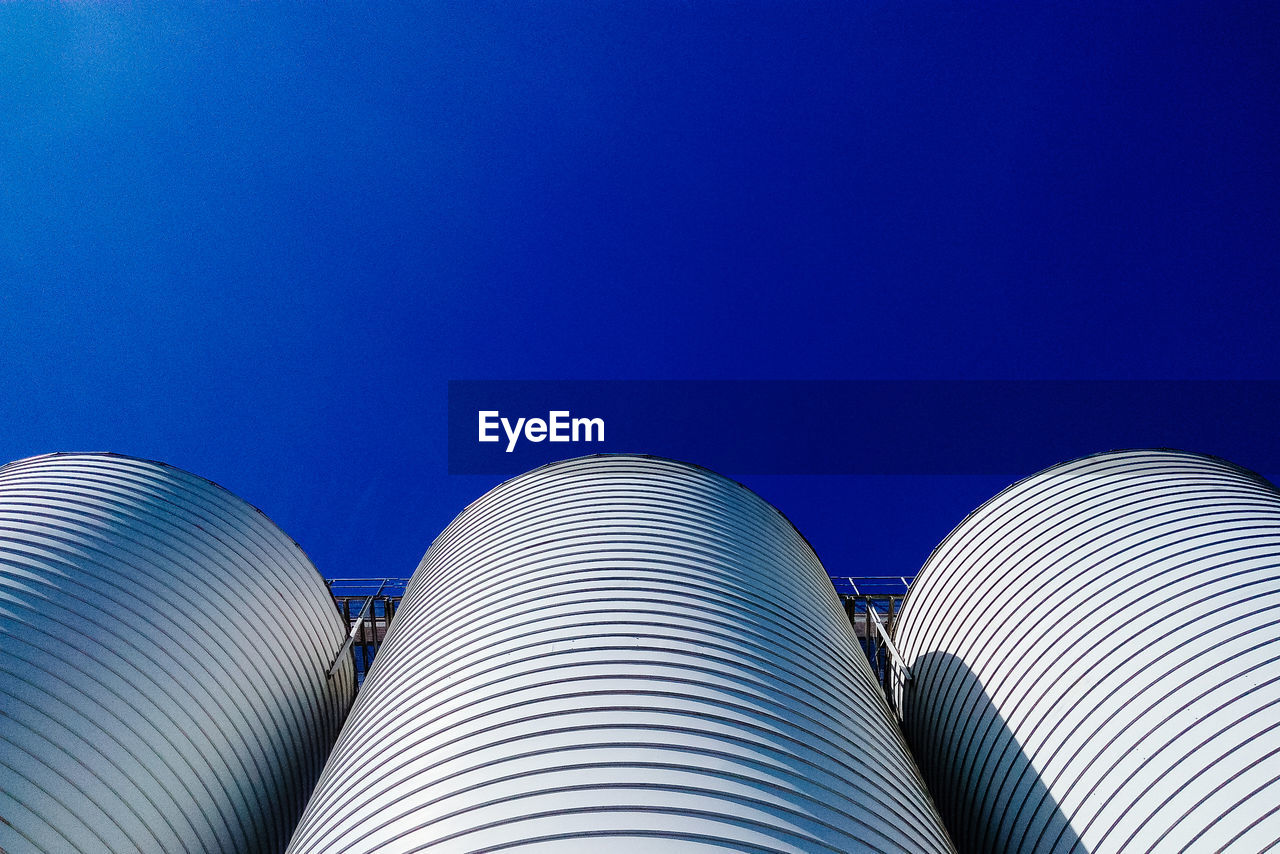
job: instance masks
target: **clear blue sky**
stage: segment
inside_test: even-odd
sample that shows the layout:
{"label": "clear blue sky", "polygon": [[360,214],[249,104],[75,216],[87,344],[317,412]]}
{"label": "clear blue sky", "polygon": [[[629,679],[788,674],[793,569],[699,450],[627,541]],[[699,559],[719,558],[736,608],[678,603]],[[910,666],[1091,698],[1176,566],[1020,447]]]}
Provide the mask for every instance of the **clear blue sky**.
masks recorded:
{"label": "clear blue sky", "polygon": [[[60,450],[112,450],[167,461],[217,481],[258,505],[299,541],[326,576],[408,575],[438,530],[497,479],[446,474],[446,382],[451,379],[1280,378],[1280,12],[1274,4],[1015,4],[590,1],[541,3],[287,4],[6,4],[0,7],[0,459]],[[744,477],[794,519],[836,574],[913,572],[940,538],[1005,477]]]}

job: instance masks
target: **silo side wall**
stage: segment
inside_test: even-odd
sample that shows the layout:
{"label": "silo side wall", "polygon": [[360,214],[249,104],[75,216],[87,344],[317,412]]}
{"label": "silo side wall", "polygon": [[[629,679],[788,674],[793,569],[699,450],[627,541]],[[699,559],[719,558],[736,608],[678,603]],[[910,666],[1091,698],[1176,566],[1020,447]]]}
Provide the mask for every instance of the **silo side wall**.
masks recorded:
{"label": "silo side wall", "polygon": [[647,457],[599,456],[553,464],[501,485],[467,508],[434,542],[409,584],[406,596],[290,847],[293,854],[431,851],[631,851],[942,852],[952,850],[823,568],[805,541],[780,514],[746,488],[694,466]]}
{"label": "silo side wall", "polygon": [[1280,848],[1280,496],[1271,484],[1222,460],[1169,450],[1106,453],[1057,466],[1008,488],[965,520],[932,555],[907,596],[897,626],[897,640],[916,678],[901,700],[907,738],[961,851],[1270,851]]}
{"label": "silo side wall", "polygon": [[101,454],[64,454],[22,460],[0,468],[0,818],[0,848],[11,854],[86,852],[280,852],[286,845],[354,696],[354,675],[349,664],[330,680],[324,673],[345,632],[323,581],[297,545],[254,508],[206,480],[159,463]]}

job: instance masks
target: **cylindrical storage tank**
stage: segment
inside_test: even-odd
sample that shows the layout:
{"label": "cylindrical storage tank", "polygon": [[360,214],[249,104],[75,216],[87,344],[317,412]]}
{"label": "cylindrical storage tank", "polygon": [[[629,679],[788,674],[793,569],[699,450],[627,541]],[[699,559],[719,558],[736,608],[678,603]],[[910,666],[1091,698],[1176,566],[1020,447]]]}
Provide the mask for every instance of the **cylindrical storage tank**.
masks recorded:
{"label": "cylindrical storage tank", "polygon": [[960,852],[1275,851],[1280,839],[1280,492],[1260,477],[1220,459],[1171,450],[1109,452],[1061,464],[1011,486],[974,512],[935,550],[908,593],[897,624],[897,641],[915,680],[901,695],[904,730]]}
{"label": "cylindrical storage tank", "polygon": [[11,854],[227,852],[278,852],[284,850],[354,696],[354,672],[349,661],[328,679],[326,669],[345,637],[344,627],[323,581],[298,546],[257,510],[211,482],[160,463],[107,454],[58,454],[24,460],[0,467],[0,849]]}
{"label": "cylindrical storage tank", "polygon": [[292,854],[507,851],[586,852],[722,851],[777,852],[950,851],[948,840],[823,568],[806,542],[780,513],[744,487],[696,466],[650,457],[589,456],[546,466],[499,486],[468,507],[434,542],[418,568],[290,847]]}

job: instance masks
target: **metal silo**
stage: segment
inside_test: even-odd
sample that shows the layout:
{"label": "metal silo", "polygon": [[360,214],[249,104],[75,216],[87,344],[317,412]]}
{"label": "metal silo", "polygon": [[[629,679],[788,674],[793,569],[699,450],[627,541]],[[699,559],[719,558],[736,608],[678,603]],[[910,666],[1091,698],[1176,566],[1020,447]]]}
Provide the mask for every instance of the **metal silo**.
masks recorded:
{"label": "metal silo", "polygon": [[58,454],[23,460],[0,468],[0,849],[12,854],[83,852],[278,852],[284,849],[352,700],[355,679],[349,662],[328,679],[326,670],[345,635],[325,584],[300,549],[259,511],[209,481],[159,463],[106,454]]}
{"label": "metal silo", "polygon": [[632,852],[722,850],[761,852],[952,851],[823,567],[791,523],[746,488],[698,467],[648,456],[594,456],[549,465],[499,486],[468,507],[436,540],[421,562],[289,849],[294,854],[432,851]]}
{"label": "metal silo", "polygon": [[1183,452],[1155,450],[1106,453],[1056,466],[1007,488],[972,514],[935,550],[908,594],[897,625],[897,640],[915,681],[902,692],[903,727],[960,851],[1038,852],[1201,851],[1262,852],[1280,848],[1280,493],[1266,480],[1222,460]]}

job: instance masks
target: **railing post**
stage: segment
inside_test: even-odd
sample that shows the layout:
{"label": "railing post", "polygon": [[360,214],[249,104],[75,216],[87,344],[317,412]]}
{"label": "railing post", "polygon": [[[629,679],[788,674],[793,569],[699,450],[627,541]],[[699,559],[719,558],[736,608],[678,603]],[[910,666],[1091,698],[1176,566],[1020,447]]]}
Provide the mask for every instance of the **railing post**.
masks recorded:
{"label": "railing post", "polygon": [[[359,616],[350,630],[347,637],[335,656],[328,669],[326,676],[330,679],[335,672],[344,654],[350,650],[354,642],[356,634],[360,631],[376,597],[380,595],[386,584],[386,579],[383,579],[376,593],[368,597]],[[367,668],[368,663],[367,656],[365,662]],[[361,634],[362,640],[365,635]]]}

